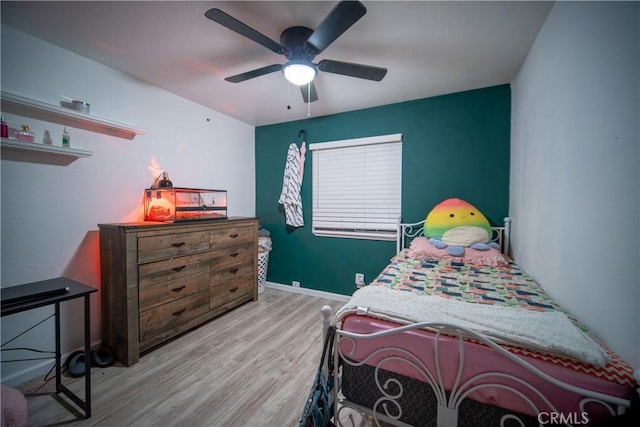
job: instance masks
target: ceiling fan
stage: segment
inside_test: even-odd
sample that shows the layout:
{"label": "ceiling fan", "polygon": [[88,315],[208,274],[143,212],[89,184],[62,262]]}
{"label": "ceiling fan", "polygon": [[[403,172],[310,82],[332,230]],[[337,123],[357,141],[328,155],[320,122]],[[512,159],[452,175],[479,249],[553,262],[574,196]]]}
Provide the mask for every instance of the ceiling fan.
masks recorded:
{"label": "ceiling fan", "polygon": [[305,103],[313,102],[319,100],[313,80],[317,74],[318,70],[326,72],[375,81],[382,81],[388,69],[361,64],[325,59],[321,60],[317,64],[312,62],[315,56],[322,52],[351,26],[367,13],[365,7],[360,1],[341,1],[336,5],[315,30],[302,26],[295,26],[285,29],[281,34],[279,43],[261,33],[217,8],[212,8],[205,13],[206,17],[251,40],[276,53],[284,55],[289,61],[284,64],[274,64],[225,78],[229,82],[238,83],[277,71],[281,71],[290,82],[301,87],[302,95]]}

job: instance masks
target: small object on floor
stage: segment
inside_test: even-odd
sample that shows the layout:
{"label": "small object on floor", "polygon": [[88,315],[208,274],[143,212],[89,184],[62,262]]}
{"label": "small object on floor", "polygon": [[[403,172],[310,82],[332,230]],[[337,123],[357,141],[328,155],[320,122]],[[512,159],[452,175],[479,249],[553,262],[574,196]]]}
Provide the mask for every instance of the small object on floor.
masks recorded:
{"label": "small object on floor", "polygon": [[107,348],[103,347],[98,349],[91,351],[91,360],[92,366],[95,366],[105,368],[110,366],[115,363],[115,357],[112,351]]}
{"label": "small object on floor", "polygon": [[67,370],[71,376],[75,378],[83,376],[85,373],[85,369],[86,359],[84,351],[77,351],[68,356],[66,363],[67,365]]}
{"label": "small object on floor", "polygon": [[[105,368],[115,364],[115,357],[112,351],[105,347],[90,351],[90,362],[91,366]],[[82,377],[85,373],[85,366],[86,360],[84,351],[75,351],[67,359],[67,370],[72,377]]]}
{"label": "small object on floor", "polygon": [[1,425],[4,427],[21,427],[26,426],[27,416],[27,402],[24,396],[17,390],[7,386],[3,385],[1,387]]}

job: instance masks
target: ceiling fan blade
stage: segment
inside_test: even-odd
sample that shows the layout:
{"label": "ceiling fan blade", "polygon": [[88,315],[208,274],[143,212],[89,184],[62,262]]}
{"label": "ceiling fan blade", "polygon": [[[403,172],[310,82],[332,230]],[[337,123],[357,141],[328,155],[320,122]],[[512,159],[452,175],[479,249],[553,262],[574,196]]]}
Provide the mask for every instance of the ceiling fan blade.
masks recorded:
{"label": "ceiling fan blade", "polygon": [[283,68],[281,64],[274,64],[268,66],[256,69],[243,73],[232,76],[225,78],[225,80],[234,83],[239,83],[251,79],[274,72],[279,71]]}
{"label": "ceiling fan blade", "polygon": [[363,16],[367,13],[364,5],[358,1],[340,1],[332,10],[315,30],[308,39],[305,44],[305,48],[311,49],[316,54],[322,52],[342,34]]}
{"label": "ceiling fan blade", "polygon": [[217,8],[213,8],[208,10],[205,14],[206,17],[251,40],[267,48],[276,53],[280,54],[284,53],[284,47],[275,41],[224,12]]}
{"label": "ceiling fan blade", "polygon": [[304,102],[305,103],[314,102],[318,100],[317,92],[313,81],[312,81],[307,85],[300,86],[301,91]]}
{"label": "ceiling fan blade", "polygon": [[385,76],[387,72],[386,68],[377,67],[340,61],[328,60],[322,60],[317,65],[318,69],[322,71],[375,81],[381,81]]}

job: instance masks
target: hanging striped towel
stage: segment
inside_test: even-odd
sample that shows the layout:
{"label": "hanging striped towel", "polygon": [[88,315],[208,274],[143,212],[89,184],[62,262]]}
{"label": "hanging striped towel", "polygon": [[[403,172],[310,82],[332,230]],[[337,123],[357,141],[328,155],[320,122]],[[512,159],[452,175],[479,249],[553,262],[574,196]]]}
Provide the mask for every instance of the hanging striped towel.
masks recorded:
{"label": "hanging striped towel", "polygon": [[282,191],[278,203],[284,207],[286,224],[293,227],[300,227],[304,226],[301,195],[300,193],[302,182],[302,173],[303,169],[302,164],[303,160],[300,151],[295,143],[290,143],[284,173]]}

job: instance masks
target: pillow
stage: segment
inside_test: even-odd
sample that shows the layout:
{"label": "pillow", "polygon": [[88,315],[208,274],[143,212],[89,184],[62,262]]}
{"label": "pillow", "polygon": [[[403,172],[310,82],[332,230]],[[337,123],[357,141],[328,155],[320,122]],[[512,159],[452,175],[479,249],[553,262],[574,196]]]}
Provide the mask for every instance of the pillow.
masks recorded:
{"label": "pillow", "polygon": [[427,258],[438,259],[446,259],[478,265],[493,266],[504,266],[508,265],[508,261],[506,257],[497,250],[493,248],[486,250],[477,250],[469,247],[465,248],[465,252],[463,256],[454,256],[449,253],[446,248],[440,249],[436,248],[426,237],[421,236],[413,239],[407,253],[409,257],[417,259],[423,259]]}
{"label": "pillow", "polygon": [[412,240],[409,247],[408,254],[409,256],[414,258],[433,257],[441,257],[448,252],[444,249],[439,249],[429,242],[429,241],[426,237],[420,236],[422,237],[417,237]]}
{"label": "pillow", "polygon": [[451,198],[443,201],[434,207],[428,214],[424,223],[424,235],[429,238],[437,238],[442,240],[445,244],[459,246],[468,247],[475,243],[487,243],[490,239],[492,232],[490,224],[486,217],[479,210],[469,203],[463,200],[456,198]]}

